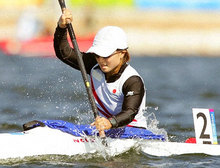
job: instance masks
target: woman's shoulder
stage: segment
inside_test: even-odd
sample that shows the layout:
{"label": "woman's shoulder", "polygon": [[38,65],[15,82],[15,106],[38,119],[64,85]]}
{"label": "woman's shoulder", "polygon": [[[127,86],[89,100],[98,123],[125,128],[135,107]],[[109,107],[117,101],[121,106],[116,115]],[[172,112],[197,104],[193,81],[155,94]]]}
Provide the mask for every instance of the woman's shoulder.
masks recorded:
{"label": "woman's shoulder", "polygon": [[89,53],[82,52],[83,60],[87,73],[90,74],[92,69],[97,65],[97,62],[93,54]]}
{"label": "woman's shoulder", "polygon": [[140,76],[136,69],[134,68],[129,64],[127,64],[127,66],[124,71],[124,73],[129,74],[129,76]]}
{"label": "woman's shoulder", "polygon": [[143,85],[144,85],[144,84],[143,80],[141,76],[137,71],[135,68],[133,68],[129,63],[125,70],[126,75],[127,73],[126,77],[127,76],[125,81],[124,84],[128,86],[129,85],[137,84],[138,86]]}

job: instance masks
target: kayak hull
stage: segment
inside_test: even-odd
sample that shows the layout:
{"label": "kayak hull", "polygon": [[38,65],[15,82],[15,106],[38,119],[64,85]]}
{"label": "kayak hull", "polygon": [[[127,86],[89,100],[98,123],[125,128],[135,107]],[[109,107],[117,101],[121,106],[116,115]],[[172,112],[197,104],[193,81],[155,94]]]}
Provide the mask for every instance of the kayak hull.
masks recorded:
{"label": "kayak hull", "polygon": [[108,146],[103,145],[102,141],[99,137],[93,136],[76,136],[63,132],[59,130],[50,128],[45,126],[46,127],[37,127],[27,131],[22,132],[10,133],[4,133],[0,134],[0,159],[21,158],[29,156],[48,155],[66,155],[71,156],[78,155],[93,154],[95,153],[108,156],[115,156],[125,152],[133,148],[140,150],[144,154],[156,156],[166,156],[188,154],[204,154],[216,156],[220,156],[220,145],[200,144],[195,144],[175,142],[169,142],[157,140],[135,139],[127,139],[111,138],[107,137],[106,139]]}
{"label": "kayak hull", "polygon": [[187,143],[171,142],[152,142],[152,141],[147,143],[143,142],[140,144],[141,150],[144,154],[147,154],[155,156],[170,156],[174,155],[193,154],[205,154],[215,156],[220,156],[220,145],[202,144]]}
{"label": "kayak hull", "polygon": [[[20,157],[21,158],[28,156],[45,155],[70,155],[68,156],[76,155],[80,155],[105,151],[104,147],[101,140],[97,137],[79,137],[63,132],[59,130],[53,129],[46,127],[38,127],[24,132],[10,133],[6,133],[0,134],[0,159],[16,158]],[[108,146],[108,155],[114,156],[122,153],[134,147],[137,140],[129,139],[115,139],[107,138]]]}

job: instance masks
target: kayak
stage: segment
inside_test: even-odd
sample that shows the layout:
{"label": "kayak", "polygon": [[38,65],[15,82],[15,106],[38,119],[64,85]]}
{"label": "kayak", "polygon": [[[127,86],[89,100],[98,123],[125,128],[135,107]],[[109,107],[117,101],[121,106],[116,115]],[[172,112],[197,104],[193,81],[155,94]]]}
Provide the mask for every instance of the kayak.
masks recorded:
{"label": "kayak", "polygon": [[220,156],[220,145],[204,144],[187,143],[173,142],[155,142],[149,141],[151,142],[143,142],[139,143],[141,150],[142,153],[154,156],[169,156],[176,155],[195,154],[203,154],[215,156]]}
{"label": "kayak", "polygon": [[[11,133],[6,133],[0,134],[0,159],[19,158],[23,158],[28,156],[51,155],[69,155],[67,156],[79,155],[95,153],[104,149],[100,148],[102,142],[94,137],[79,137],[71,135],[72,134],[65,133],[59,130],[48,128],[50,127],[38,127],[31,130],[23,132]],[[131,139],[118,139],[114,140],[110,138],[107,138],[108,144],[108,148],[111,149],[108,153],[112,156],[125,152],[135,146],[135,141]]]}
{"label": "kayak", "polygon": [[[96,134],[97,132],[94,127],[87,125],[74,125],[74,124],[59,120],[45,120],[47,121],[35,122],[34,124],[28,125],[27,124],[23,125],[25,131],[12,133],[0,133],[0,159],[21,158],[29,156],[46,155],[66,155],[70,156],[97,153],[105,153],[110,156],[115,156],[125,152],[133,148],[137,147],[138,143],[136,143],[142,139],[138,138],[141,137],[147,140],[160,141],[164,140],[164,135],[156,135],[149,131],[144,129],[132,128],[123,128],[114,130],[107,131],[106,134],[107,138],[104,140],[107,142],[107,146],[103,144],[103,140],[99,138]],[[115,135],[115,130],[117,132]]]}
{"label": "kayak", "polygon": [[79,155],[92,154],[96,153],[101,155],[114,156],[118,155],[135,148],[144,154],[156,156],[166,156],[188,154],[206,154],[216,156],[220,156],[220,145],[200,144],[173,142],[168,142],[163,135],[157,135],[148,130],[135,128],[128,128],[119,129],[118,134],[112,134],[111,130],[106,133],[106,138],[105,140],[106,144],[103,144],[103,140],[97,136],[97,131],[94,132],[95,128],[88,125],[74,125],[74,124],[58,120],[50,120],[46,121],[42,121],[26,127],[25,131],[10,133],[0,133],[0,159],[19,158],[23,158],[28,156],[51,155],[66,155],[70,156]]}

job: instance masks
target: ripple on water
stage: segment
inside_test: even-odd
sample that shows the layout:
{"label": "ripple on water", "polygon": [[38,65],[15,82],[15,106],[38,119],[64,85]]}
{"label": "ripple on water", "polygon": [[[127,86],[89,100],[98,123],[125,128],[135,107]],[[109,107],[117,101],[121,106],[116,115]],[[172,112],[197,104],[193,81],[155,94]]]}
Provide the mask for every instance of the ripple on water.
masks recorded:
{"label": "ripple on water", "polygon": [[22,129],[21,125],[13,124],[5,123],[1,123],[0,126],[0,133],[4,133],[10,131],[18,131],[22,130]]}
{"label": "ripple on water", "polygon": [[143,155],[138,152],[137,150],[133,149],[130,150],[117,156],[105,158],[100,154],[98,154],[100,153],[69,156],[65,155],[52,155],[34,156],[21,158],[5,159],[1,159],[0,161],[0,165],[11,166],[19,166],[24,167],[42,165],[49,167],[54,167],[73,166],[77,165],[77,167],[88,167],[88,165],[94,167],[109,167],[107,168],[124,167],[131,168],[135,167],[135,163],[139,161]]}
{"label": "ripple on water", "polygon": [[208,99],[215,99],[219,97],[220,95],[217,93],[212,92],[208,91],[209,92],[204,92],[201,94],[199,95],[203,98]]}

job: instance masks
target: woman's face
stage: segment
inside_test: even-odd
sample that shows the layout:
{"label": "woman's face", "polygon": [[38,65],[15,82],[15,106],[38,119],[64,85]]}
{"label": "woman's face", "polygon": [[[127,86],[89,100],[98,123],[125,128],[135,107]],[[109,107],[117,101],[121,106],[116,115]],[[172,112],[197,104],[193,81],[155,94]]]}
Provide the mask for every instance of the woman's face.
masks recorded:
{"label": "woman's face", "polygon": [[120,51],[116,51],[108,57],[101,57],[96,55],[96,59],[102,71],[105,73],[111,72],[113,70],[120,64],[121,60],[122,58],[123,60],[124,53]]}

